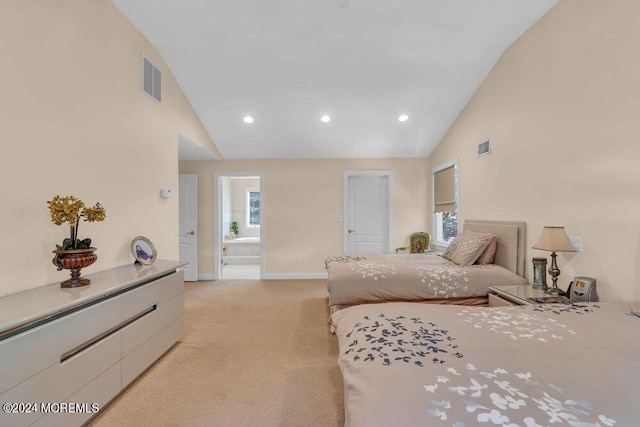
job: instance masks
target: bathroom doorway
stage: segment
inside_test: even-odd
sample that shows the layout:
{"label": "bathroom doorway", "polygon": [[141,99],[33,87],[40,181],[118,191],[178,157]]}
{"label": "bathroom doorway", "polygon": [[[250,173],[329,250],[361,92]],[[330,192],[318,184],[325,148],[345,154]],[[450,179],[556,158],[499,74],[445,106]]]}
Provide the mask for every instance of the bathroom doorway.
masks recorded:
{"label": "bathroom doorway", "polygon": [[217,172],[215,178],[215,187],[217,191],[215,216],[217,233],[215,237],[216,241],[215,260],[217,267],[217,278],[225,280],[232,279],[251,279],[258,280],[262,277],[263,251],[262,231],[264,226],[262,219],[263,198],[261,173],[244,171],[242,172]]}

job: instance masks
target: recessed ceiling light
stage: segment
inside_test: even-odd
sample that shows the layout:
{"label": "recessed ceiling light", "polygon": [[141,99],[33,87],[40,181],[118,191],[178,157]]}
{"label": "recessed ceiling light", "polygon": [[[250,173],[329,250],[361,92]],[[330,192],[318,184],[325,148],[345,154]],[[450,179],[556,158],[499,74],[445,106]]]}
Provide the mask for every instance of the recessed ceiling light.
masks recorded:
{"label": "recessed ceiling light", "polygon": [[250,124],[254,122],[254,121],[253,117],[249,116],[245,116],[243,119],[244,122],[248,124]]}
{"label": "recessed ceiling light", "polygon": [[405,114],[403,114],[398,117],[398,121],[403,122],[407,121],[409,118],[409,116]]}
{"label": "recessed ceiling light", "polygon": [[320,120],[324,123],[328,123],[331,119],[331,117],[327,115],[322,115],[324,116],[321,116]]}

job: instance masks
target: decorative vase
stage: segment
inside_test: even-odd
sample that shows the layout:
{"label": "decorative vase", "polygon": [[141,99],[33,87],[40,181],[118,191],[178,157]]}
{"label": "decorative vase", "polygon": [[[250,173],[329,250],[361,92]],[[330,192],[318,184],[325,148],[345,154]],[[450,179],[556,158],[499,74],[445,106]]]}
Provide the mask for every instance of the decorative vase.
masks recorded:
{"label": "decorative vase", "polygon": [[91,265],[97,260],[97,255],[93,252],[97,249],[92,247],[87,249],[56,250],[52,251],[55,255],[52,262],[57,268],[60,271],[64,269],[69,269],[71,272],[71,278],[61,282],[61,288],[71,288],[89,285],[90,283],[90,279],[80,277],[80,270]]}

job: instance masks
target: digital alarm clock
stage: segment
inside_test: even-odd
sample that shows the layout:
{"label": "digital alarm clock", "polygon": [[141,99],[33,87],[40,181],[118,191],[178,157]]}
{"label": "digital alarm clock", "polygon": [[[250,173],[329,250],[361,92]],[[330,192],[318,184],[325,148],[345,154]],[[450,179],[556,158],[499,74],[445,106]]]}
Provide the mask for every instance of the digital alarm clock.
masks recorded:
{"label": "digital alarm clock", "polygon": [[588,277],[575,277],[569,286],[569,288],[567,291],[567,295],[571,301],[578,302],[584,302],[597,301],[598,299],[596,292],[596,279]]}

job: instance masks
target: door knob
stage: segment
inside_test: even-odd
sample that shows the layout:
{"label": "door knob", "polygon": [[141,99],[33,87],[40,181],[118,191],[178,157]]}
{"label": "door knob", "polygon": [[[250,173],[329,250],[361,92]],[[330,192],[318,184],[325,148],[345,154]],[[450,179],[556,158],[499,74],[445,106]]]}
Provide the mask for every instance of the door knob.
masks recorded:
{"label": "door knob", "polygon": [[187,231],[186,235],[195,235],[195,232],[193,230],[188,232]]}
{"label": "door knob", "polygon": [[349,229],[348,228],[348,233],[350,233],[350,234],[355,232],[355,230]]}

